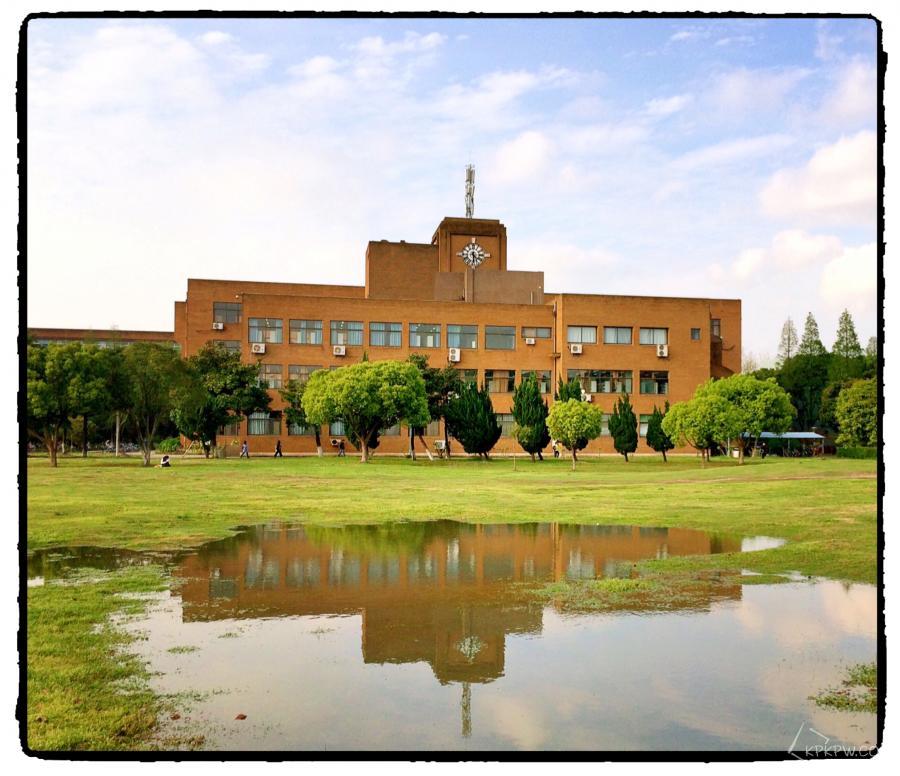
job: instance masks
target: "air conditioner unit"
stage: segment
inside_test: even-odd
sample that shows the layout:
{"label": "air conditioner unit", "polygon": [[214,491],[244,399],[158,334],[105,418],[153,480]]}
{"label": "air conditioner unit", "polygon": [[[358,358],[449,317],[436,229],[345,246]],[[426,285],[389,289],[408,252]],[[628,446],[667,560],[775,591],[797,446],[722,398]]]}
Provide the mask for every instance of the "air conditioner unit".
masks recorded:
{"label": "air conditioner unit", "polygon": [[657,356],[660,358],[667,358],[669,354],[668,349],[668,344],[657,344]]}
{"label": "air conditioner unit", "polygon": [[458,348],[449,348],[448,353],[448,361],[452,363],[456,363],[460,362],[461,358],[461,350]]}
{"label": "air conditioner unit", "polygon": [[536,339],[532,337],[529,337],[525,338],[525,344],[531,346],[535,345],[536,343]]}
{"label": "air conditioner unit", "polygon": [[570,353],[573,355],[581,355],[583,351],[583,346],[579,343],[571,343],[569,346]]}
{"label": "air conditioner unit", "polygon": [[263,343],[251,343],[251,354],[265,354],[266,350],[266,345]]}
{"label": "air conditioner unit", "polygon": [[333,348],[333,355],[342,357],[346,355],[346,345],[334,345]]}
{"label": "air conditioner unit", "polygon": [[582,390],[581,397],[583,402],[591,402],[592,400],[592,394],[586,392]]}
{"label": "air conditioner unit", "polygon": [[217,331],[221,331],[224,330],[224,323],[219,321],[214,321],[212,324],[212,329]]}

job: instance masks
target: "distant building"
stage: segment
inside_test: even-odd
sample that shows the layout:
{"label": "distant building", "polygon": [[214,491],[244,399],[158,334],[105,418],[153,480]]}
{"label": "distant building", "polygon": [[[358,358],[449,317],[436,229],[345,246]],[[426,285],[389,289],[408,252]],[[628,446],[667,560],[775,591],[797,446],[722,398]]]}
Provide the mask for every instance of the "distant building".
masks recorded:
{"label": "distant building", "polygon": [[174,344],[174,332],[125,330],[111,329],[106,330],[92,329],[28,328],[27,333],[29,338],[35,345],[60,344],[67,344],[73,342],[82,342],[95,344],[99,347],[124,346],[136,342],[156,342]]}

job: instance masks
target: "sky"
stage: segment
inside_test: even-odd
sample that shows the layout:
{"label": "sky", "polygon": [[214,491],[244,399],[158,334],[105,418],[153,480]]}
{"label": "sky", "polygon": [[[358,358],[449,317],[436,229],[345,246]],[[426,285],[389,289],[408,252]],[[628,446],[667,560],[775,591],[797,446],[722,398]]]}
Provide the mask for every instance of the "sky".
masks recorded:
{"label": "sky", "polygon": [[464,165],[476,167],[475,216],[500,219],[508,228],[508,268],[544,271],[548,291],[737,298],[743,301],[743,348],[764,365],[775,359],[782,324],[790,315],[801,332],[807,312],[815,314],[825,346],[832,346],[841,310],[850,310],[863,346],[876,333],[877,151],[876,34],[874,21],[846,19],[423,19],[166,20],[37,19],[28,26],[28,326],[172,330],[174,300],[184,299],[187,277],[363,284],[366,242],[382,239],[428,242],[442,217],[464,215]]}

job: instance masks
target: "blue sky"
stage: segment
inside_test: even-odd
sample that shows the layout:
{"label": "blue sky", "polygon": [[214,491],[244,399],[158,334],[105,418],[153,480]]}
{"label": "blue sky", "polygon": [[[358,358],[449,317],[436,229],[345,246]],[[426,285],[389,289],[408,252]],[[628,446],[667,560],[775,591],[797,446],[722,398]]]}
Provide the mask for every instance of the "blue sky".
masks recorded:
{"label": "blue sky", "polygon": [[362,284],[365,244],[372,238],[427,242],[443,215],[462,215],[464,164],[476,165],[476,216],[501,219],[508,227],[510,268],[544,270],[549,291],[737,297],[744,301],[744,348],[763,362],[775,356],[781,324],[790,314],[800,330],[807,311],[815,313],[825,344],[830,347],[841,309],[851,309],[863,344],[876,330],[876,100],[874,23],[863,20],[664,19],[526,20],[368,19],[208,20],[37,20],[29,28],[29,325],[171,329],[173,301],[184,297],[187,276]]}

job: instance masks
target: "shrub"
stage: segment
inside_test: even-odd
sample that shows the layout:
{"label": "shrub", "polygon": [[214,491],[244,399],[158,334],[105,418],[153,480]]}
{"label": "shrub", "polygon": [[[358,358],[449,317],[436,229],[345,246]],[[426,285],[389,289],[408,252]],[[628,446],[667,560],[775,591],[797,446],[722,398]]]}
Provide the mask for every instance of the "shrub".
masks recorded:
{"label": "shrub", "polygon": [[878,455],[878,451],[877,447],[838,447],[836,455],[840,458],[859,459],[877,459]]}
{"label": "shrub", "polygon": [[181,441],[179,437],[173,437],[164,439],[159,442],[156,447],[157,451],[163,453],[172,453],[181,449]]}

